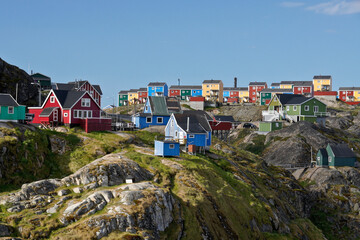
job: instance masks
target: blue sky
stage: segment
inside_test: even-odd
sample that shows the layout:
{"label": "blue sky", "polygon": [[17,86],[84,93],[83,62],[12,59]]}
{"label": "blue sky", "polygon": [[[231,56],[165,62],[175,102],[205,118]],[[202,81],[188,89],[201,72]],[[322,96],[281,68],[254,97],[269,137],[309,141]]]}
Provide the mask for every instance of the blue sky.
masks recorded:
{"label": "blue sky", "polygon": [[177,84],[177,79],[181,78],[181,84],[199,84],[206,79],[221,79],[225,86],[232,86],[234,77],[238,77],[238,86],[247,86],[250,81],[265,81],[269,83],[290,80],[312,80],[313,75],[324,74],[332,75],[335,89],[341,86],[360,86],[360,0],[308,1],[230,0],[226,1],[202,0],[185,0],[181,1],[165,0],[108,0],[104,1],[84,0],[59,1],[39,0],[0,0],[0,58],[27,71],[31,70],[50,76],[54,82],[65,82],[82,79],[101,85],[103,92],[103,106],[111,103],[119,91],[134,88],[145,87],[149,81],[164,81],[171,85]]}

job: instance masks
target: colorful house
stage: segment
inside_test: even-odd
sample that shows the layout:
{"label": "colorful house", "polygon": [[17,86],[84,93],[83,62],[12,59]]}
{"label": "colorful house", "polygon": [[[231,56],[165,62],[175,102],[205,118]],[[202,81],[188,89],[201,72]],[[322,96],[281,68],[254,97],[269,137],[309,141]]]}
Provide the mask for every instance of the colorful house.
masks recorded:
{"label": "colorful house", "polygon": [[259,98],[260,101],[260,91],[261,91],[266,88],[267,88],[267,83],[265,82],[251,82],[250,81],[248,90],[249,92],[249,102],[254,103],[256,103]]}
{"label": "colorful house", "polygon": [[139,88],[137,94],[138,92],[138,99],[139,103],[145,103],[147,99],[148,95],[147,94],[147,88]]}
{"label": "colorful house", "polygon": [[280,88],[280,83],[272,83],[270,87],[271,89],[275,89]]}
{"label": "colorful house", "polygon": [[357,160],[357,158],[355,154],[347,145],[348,144],[328,144],[326,148],[319,149],[316,159],[316,165],[319,166],[339,167],[346,166],[354,167]]}
{"label": "colorful house", "polygon": [[138,89],[130,89],[128,92],[128,101],[129,105],[138,104]]}
{"label": "colorful house", "polygon": [[166,125],[172,113],[178,113],[182,112],[179,100],[175,98],[171,97],[161,96],[150,96],[147,100],[144,107],[144,111],[142,113],[138,113],[132,116],[132,121],[136,128],[142,129],[151,126]]}
{"label": "colorful house", "polygon": [[313,81],[314,91],[332,91],[332,77],[329,75],[318,75],[313,77]]}
{"label": "colorful house", "polygon": [[45,126],[53,125],[67,125],[71,126],[84,124],[84,119],[101,119],[101,107],[90,94],[88,91],[77,91],[55,90],[51,90],[46,99],[41,107],[29,107],[29,113],[34,114],[34,119],[33,117],[32,123],[37,124],[41,124]]}
{"label": "colorful house", "polygon": [[204,80],[202,84],[202,95],[207,101],[218,102],[222,103],[223,101],[223,82],[220,80]]}
{"label": "colorful house", "polygon": [[39,83],[41,88],[41,90],[45,90],[50,89],[52,88],[51,79],[50,77],[44,75],[39,73],[34,73],[36,74],[32,74],[31,76],[33,79],[35,83]]}
{"label": "colorful house", "polygon": [[209,149],[211,142],[211,128],[208,119],[207,114],[203,111],[192,111],[183,111],[183,113],[176,114],[172,114],[166,126],[165,131],[165,138],[174,140],[185,146],[194,145],[201,149]]}
{"label": "colorful house", "polygon": [[271,100],[268,106],[268,110],[262,112],[263,118],[264,121],[287,120],[291,122],[305,121],[314,122],[318,120],[324,120],[319,118],[323,118],[329,115],[327,111],[327,107],[324,103],[313,97],[309,98],[302,95],[290,94],[275,94]]}
{"label": "colorful house", "polygon": [[277,130],[282,129],[283,125],[283,123],[282,122],[274,121],[264,121],[259,123],[259,131],[262,132],[269,132]]}
{"label": "colorful house", "polygon": [[13,121],[20,122],[25,120],[25,117],[26,107],[18,104],[14,98],[9,94],[0,93],[0,121]]}
{"label": "colorful house", "polygon": [[188,85],[174,85],[169,88],[169,96],[174,97],[181,97],[179,98],[183,101],[189,101],[189,98],[192,97],[197,97],[202,96],[202,86]]}
{"label": "colorful house", "polygon": [[101,101],[102,91],[100,86],[98,85],[92,85],[90,82],[86,81],[74,81],[76,82],[61,83],[57,83],[55,84],[56,88],[56,90],[75,91],[87,91],[97,103],[100,107],[101,105]]}
{"label": "colorful house", "polygon": [[339,90],[338,95],[340,100],[346,102],[360,102],[360,87],[340,87]]}
{"label": "colorful house", "polygon": [[155,140],[154,145],[154,155],[159,156],[179,156],[180,154],[180,143],[173,140],[169,140],[161,141]]}
{"label": "colorful house", "polygon": [[293,90],[291,89],[280,89],[282,88],[275,89],[277,88],[271,89],[267,88],[260,91],[260,105],[268,105],[272,98],[275,94],[293,94]]}
{"label": "colorful house", "polygon": [[314,90],[313,87],[313,82],[311,81],[294,81],[293,88],[293,93],[295,94],[299,94],[303,95],[307,97],[312,97],[313,95]]}
{"label": "colorful house", "polygon": [[166,83],[164,82],[150,82],[147,87],[148,97],[153,96],[168,96],[168,87]]}
{"label": "colorful house", "polygon": [[229,87],[224,87],[223,90],[223,95],[224,101],[222,102],[235,103],[239,103],[240,101],[239,94],[240,90],[239,88]]}
{"label": "colorful house", "polygon": [[118,94],[118,106],[124,106],[128,105],[128,91],[120,91]]}
{"label": "colorful house", "polygon": [[239,102],[243,103],[245,102],[249,102],[249,91],[248,87],[239,87]]}

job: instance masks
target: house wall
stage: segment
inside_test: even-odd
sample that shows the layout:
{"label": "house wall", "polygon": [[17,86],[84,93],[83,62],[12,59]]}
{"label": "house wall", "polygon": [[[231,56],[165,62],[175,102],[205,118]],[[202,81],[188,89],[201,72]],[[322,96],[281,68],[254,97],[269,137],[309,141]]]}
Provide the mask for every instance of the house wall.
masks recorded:
{"label": "house wall", "polygon": [[145,102],[147,98],[147,92],[145,91],[139,91],[138,94],[138,99],[140,103],[145,103]]}
{"label": "house wall", "polygon": [[249,96],[249,92],[248,90],[244,91],[245,90],[240,90],[239,93],[240,102],[244,102],[248,100]]}
{"label": "house wall", "polygon": [[215,101],[219,102],[223,102],[223,83],[221,82],[219,83],[203,83],[202,86],[202,96],[208,99],[213,96],[212,95],[211,90],[218,90],[217,100]]}
{"label": "house wall", "polygon": [[[136,102],[138,98],[138,93],[136,92],[129,92],[128,95],[128,99],[129,105],[132,105],[138,103]],[[135,99],[135,103],[134,101]]]}
{"label": "house wall", "polygon": [[0,121],[6,120],[12,121],[25,120],[25,114],[26,108],[27,107],[19,105],[21,106],[14,106],[13,109],[13,113],[11,114],[9,114],[9,107],[7,106],[0,106]]}
{"label": "house wall", "polygon": [[[101,110],[97,105],[93,99],[92,100],[87,92],[72,108],[71,111],[71,122],[66,121],[66,123],[64,120],[64,124],[80,124],[82,123],[82,119],[80,118],[75,118],[74,115],[74,110],[83,110],[92,111],[92,118],[100,118],[100,112]],[[90,107],[85,107],[81,106],[81,102],[83,98],[87,98],[91,99],[90,102]]]}
{"label": "house wall", "polygon": [[170,89],[169,92],[169,96],[171,97],[180,96],[180,90],[178,89]]}
{"label": "house wall", "polygon": [[224,98],[229,97],[230,97],[230,91],[228,90],[224,90],[223,92],[223,96]]}
{"label": "house wall", "polygon": [[300,105],[285,105],[286,113],[289,115],[300,115],[301,108]]}
{"label": "house wall", "polygon": [[195,89],[197,90],[193,89],[192,90],[191,96],[196,97],[202,96],[202,90],[200,89]]}
{"label": "house wall", "polygon": [[239,91],[233,90],[231,91],[230,92],[230,97],[233,98],[239,97]]}
{"label": "house wall", "polygon": [[329,144],[326,148],[329,158],[328,157],[328,162],[329,166],[335,167],[338,166],[349,166],[353,167],[355,165],[356,159],[357,158],[342,158],[334,156],[333,151],[332,153],[331,147]]}
{"label": "house wall", "polygon": [[332,83],[331,78],[329,79],[313,79],[314,92],[315,91],[321,91],[325,90],[322,88],[327,85],[329,85],[330,86],[328,90],[328,91],[332,91]]}
{"label": "house wall", "polygon": [[280,84],[280,88],[283,89],[292,89],[293,88],[293,84]]}
{"label": "house wall", "polygon": [[81,86],[80,90],[83,91],[88,91],[89,94],[94,98],[97,103],[101,106],[101,96],[90,83],[87,82]]}
{"label": "house wall", "polygon": [[[194,145],[203,147],[208,146],[207,143],[206,138],[206,134],[187,134],[187,143],[185,144],[190,145]],[[191,138],[188,136],[193,135],[194,137],[195,138]]]}
{"label": "house wall", "polygon": [[45,120],[49,118],[43,119],[45,118],[40,118],[39,116],[43,109],[51,107],[57,107],[59,108],[59,112],[58,116],[59,116],[58,122],[63,122],[62,115],[63,117],[62,110],[59,103],[56,98],[56,96],[53,103],[50,102],[51,98],[51,97],[55,96],[53,92],[51,92],[49,97],[46,100],[46,101],[41,108],[29,108],[29,113],[35,114],[32,122],[31,123],[39,124],[43,121],[47,121]]}
{"label": "house wall", "polygon": [[[314,106],[318,106],[318,112],[319,112],[323,113],[327,111],[327,109],[326,105],[318,100],[319,99],[314,98],[306,102],[301,105],[301,115],[314,116]],[[309,111],[305,111],[305,106],[309,106]]]}
{"label": "house wall", "polygon": [[[180,148],[179,143],[168,143],[160,141],[155,141],[154,151],[154,155],[163,156],[179,156],[180,154]],[[173,144],[174,146],[174,148],[172,149],[170,149],[170,144]]]}
{"label": "house wall", "polygon": [[254,103],[260,98],[260,95],[257,93],[266,88],[266,85],[258,86],[260,85],[249,85],[249,102]]}
{"label": "house wall", "polygon": [[[157,126],[166,125],[170,117],[168,116],[159,116],[151,115],[152,121],[151,123],[147,123],[146,121],[146,117],[139,116],[135,117],[136,121],[135,119],[134,123],[136,127],[142,129],[151,126]],[[163,118],[163,122],[162,123],[158,123],[157,120],[158,117],[162,117]]]}
{"label": "house wall", "polygon": [[328,159],[322,155],[320,151],[318,151],[316,158],[316,162],[317,166],[328,166]]}
{"label": "house wall", "polygon": [[142,112],[147,113],[152,113],[150,103],[150,99],[148,98],[146,102],[144,107],[144,111]]}
{"label": "house wall", "polygon": [[259,131],[262,132],[270,132],[271,130],[271,122],[260,122],[259,125]]}
{"label": "house wall", "polygon": [[119,106],[123,106],[127,105],[128,97],[128,95],[126,94],[119,94],[119,100],[118,104]]}

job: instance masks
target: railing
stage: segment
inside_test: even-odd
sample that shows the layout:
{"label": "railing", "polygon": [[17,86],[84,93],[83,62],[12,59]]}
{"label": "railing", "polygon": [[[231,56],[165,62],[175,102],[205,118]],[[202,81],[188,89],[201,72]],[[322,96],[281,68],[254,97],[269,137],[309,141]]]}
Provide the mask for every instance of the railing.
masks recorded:
{"label": "railing", "polygon": [[325,117],[330,116],[330,113],[328,112],[315,112],[314,115],[320,117]]}
{"label": "railing", "polygon": [[296,164],[277,164],[273,166],[280,167],[286,169],[294,169],[307,168],[311,166],[311,164],[309,163],[300,163]]}

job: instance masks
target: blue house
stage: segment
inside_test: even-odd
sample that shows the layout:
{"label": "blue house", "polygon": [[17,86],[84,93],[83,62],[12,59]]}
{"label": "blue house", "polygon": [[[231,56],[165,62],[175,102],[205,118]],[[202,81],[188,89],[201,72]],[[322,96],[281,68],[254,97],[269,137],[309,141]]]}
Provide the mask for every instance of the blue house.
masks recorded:
{"label": "blue house", "polygon": [[162,141],[155,140],[154,153],[154,155],[159,156],[179,156],[180,154],[180,143],[172,140],[168,140]]}
{"label": "blue house", "polygon": [[164,82],[150,82],[147,87],[148,97],[151,96],[168,96],[168,87],[166,83]]}
{"label": "blue house", "polygon": [[165,138],[170,139],[177,141],[182,145],[188,146],[190,145],[194,145],[201,149],[209,149],[211,142],[211,129],[210,125],[208,121],[209,117],[207,113],[201,110],[193,111],[187,110],[180,114],[172,114],[165,129]]}
{"label": "blue house", "polygon": [[191,91],[191,96],[194,97],[202,97],[202,87],[201,85],[199,86],[193,86],[192,90]]}
{"label": "blue house", "polygon": [[132,116],[132,121],[136,128],[142,129],[151,126],[166,125],[172,113],[181,113],[181,108],[180,103],[178,99],[172,97],[160,96],[152,96],[148,97],[144,107],[144,111],[142,113],[138,113]]}

